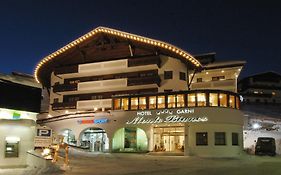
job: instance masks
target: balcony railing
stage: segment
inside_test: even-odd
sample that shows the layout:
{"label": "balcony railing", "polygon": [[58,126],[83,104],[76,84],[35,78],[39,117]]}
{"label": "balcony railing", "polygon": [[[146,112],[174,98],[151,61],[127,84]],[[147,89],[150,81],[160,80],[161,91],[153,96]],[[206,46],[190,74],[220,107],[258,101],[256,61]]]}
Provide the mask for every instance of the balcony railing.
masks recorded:
{"label": "balcony railing", "polygon": [[52,110],[59,110],[72,109],[76,109],[76,102],[64,102],[60,103],[53,103],[52,106]]}
{"label": "balcony railing", "polygon": [[132,78],[128,78],[127,82],[127,86],[143,85],[152,84],[158,84],[156,85],[160,86],[161,80],[159,76],[154,76],[152,77],[146,77]]}
{"label": "balcony railing", "polygon": [[73,83],[75,84],[55,84],[53,87],[53,91],[54,93],[59,92],[72,91],[76,91],[77,89],[77,83]]}

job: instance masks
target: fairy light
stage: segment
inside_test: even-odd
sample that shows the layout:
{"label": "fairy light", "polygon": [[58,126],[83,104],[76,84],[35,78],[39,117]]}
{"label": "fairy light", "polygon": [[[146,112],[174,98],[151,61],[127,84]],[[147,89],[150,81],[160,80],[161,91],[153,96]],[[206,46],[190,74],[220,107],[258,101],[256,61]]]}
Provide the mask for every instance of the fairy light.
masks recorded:
{"label": "fairy light", "polygon": [[190,62],[194,64],[194,66],[199,67],[201,66],[200,62],[193,57],[188,53],[183,50],[176,47],[167,43],[143,37],[136,35],[131,34],[126,32],[122,32],[117,30],[103,27],[99,27],[82,36],[53,53],[42,59],[37,65],[34,72],[34,75],[37,82],[40,83],[39,79],[38,78],[38,74],[41,67],[45,64],[46,64],[55,57],[63,53],[69,49],[91,37],[100,32],[108,33],[112,35],[119,36],[126,38],[135,40],[152,45],[164,48],[173,52],[179,56],[183,57],[190,61]]}

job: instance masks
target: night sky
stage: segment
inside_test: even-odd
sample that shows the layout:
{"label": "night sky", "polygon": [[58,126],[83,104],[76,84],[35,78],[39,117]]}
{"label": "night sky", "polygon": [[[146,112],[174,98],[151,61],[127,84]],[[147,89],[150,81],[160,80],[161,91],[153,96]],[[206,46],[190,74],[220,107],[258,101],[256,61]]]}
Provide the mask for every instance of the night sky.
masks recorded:
{"label": "night sky", "polygon": [[271,70],[281,73],[281,1],[275,0],[262,1],[254,0],[256,1],[247,0],[247,2],[237,0],[233,1],[211,0],[202,1],[198,0],[190,1],[186,0],[180,1],[173,0],[165,1],[163,0],[156,2],[141,0],[117,1],[71,0],[32,0],[7,0],[0,2],[0,21],[1,23],[0,34],[1,41],[0,46],[0,72],[5,73],[16,71],[32,74],[37,63],[45,56],[65,45],[80,36],[99,26],[109,27],[128,32],[168,42],[181,48],[192,54],[196,54],[212,52],[217,52],[217,60],[245,60],[247,63],[242,73],[243,76]]}

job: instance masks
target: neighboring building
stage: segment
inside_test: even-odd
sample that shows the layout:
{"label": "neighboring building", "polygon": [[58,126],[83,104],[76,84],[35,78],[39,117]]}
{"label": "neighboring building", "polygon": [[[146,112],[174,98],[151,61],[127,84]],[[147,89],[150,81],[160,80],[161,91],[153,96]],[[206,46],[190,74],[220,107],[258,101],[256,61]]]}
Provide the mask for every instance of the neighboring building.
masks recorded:
{"label": "neighboring building", "polygon": [[266,72],[244,78],[239,81],[238,85],[239,89],[239,93],[243,96],[243,102],[241,108],[244,113],[245,117],[244,134],[244,148],[254,152],[254,146],[256,142],[258,137],[271,137],[275,138],[276,142],[276,150],[277,154],[281,154],[281,111],[280,107],[281,101],[281,75],[275,72]]}
{"label": "neighboring building", "polygon": [[239,88],[239,92],[243,97],[245,103],[250,104],[248,103],[259,104],[281,104],[281,76],[279,73],[273,72],[264,72],[266,73],[262,73],[247,77],[240,80],[238,84]]}
{"label": "neighboring building", "polygon": [[0,139],[1,143],[0,148],[0,167],[23,167],[27,165],[26,158],[27,160],[27,150],[33,150],[34,146],[34,141],[36,121],[36,116],[40,111],[41,89],[41,85],[36,82],[32,76],[20,73],[14,73],[11,75],[6,75],[0,74]]}
{"label": "neighboring building", "polygon": [[141,152],[145,151],[166,152],[180,152],[186,155],[215,156],[239,156],[243,147],[242,135],[243,131],[243,114],[239,111],[240,102],[236,90],[237,78],[245,62],[241,61],[216,63],[214,59],[214,54],[199,55],[194,57],[185,51],[168,43],[104,27],[98,27],[41,60],[35,71],[35,77],[50,93],[50,101],[49,114],[43,114],[38,117],[38,123],[51,127],[55,132],[65,135],[65,142],[77,146],[94,151],[111,152]]}

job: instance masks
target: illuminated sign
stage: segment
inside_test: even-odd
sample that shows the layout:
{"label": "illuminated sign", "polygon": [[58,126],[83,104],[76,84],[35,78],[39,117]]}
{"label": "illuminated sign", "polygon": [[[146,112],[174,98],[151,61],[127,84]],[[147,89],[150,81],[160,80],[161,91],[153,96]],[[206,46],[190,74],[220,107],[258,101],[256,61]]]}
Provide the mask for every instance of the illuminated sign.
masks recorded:
{"label": "illuminated sign", "polygon": [[108,119],[106,118],[100,118],[102,119],[97,119],[83,120],[77,120],[78,124],[99,124],[108,123]]}
{"label": "illuminated sign", "polygon": [[23,111],[15,110],[10,109],[0,108],[0,119],[14,120],[27,119],[36,121],[36,119],[37,113]]}
{"label": "illuminated sign", "polygon": [[155,114],[153,114],[153,111],[137,111],[136,114],[137,115],[134,119],[130,120],[127,121],[126,124],[150,124],[169,123],[183,123],[200,122],[204,122],[208,121],[208,118],[204,116],[196,117],[191,117],[183,116],[183,114],[192,114],[194,113],[194,109],[179,109],[175,111],[166,109],[162,110],[155,111]]}
{"label": "illuminated sign", "polygon": [[34,146],[37,147],[49,147],[52,143],[52,129],[45,126],[40,126],[36,127],[36,135],[34,139]]}

